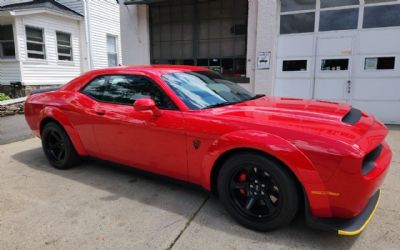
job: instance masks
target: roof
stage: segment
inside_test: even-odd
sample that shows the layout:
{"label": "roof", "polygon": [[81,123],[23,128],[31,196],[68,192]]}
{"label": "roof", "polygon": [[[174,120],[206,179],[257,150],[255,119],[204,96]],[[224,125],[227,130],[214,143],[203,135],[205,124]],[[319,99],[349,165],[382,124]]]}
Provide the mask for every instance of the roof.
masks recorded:
{"label": "roof", "polygon": [[124,66],[94,70],[93,72],[97,74],[99,73],[101,74],[105,72],[112,73],[110,72],[126,71],[147,72],[149,72],[157,74],[163,74],[176,72],[187,71],[202,71],[209,70],[203,67],[194,66],[178,65],[136,65],[134,66]]}
{"label": "roof", "polygon": [[65,14],[70,15],[82,16],[82,15],[67,7],[59,3],[54,0],[31,0],[33,1],[5,5],[0,7],[0,11],[6,11],[23,10],[42,9],[46,9],[52,11],[56,11],[61,12]]}

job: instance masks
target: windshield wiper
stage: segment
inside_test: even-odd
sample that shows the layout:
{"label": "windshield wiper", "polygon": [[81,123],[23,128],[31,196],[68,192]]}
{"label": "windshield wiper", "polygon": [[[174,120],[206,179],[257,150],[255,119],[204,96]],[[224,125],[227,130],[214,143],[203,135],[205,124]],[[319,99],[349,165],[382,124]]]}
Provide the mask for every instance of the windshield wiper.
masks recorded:
{"label": "windshield wiper", "polygon": [[220,103],[209,105],[203,108],[203,109],[207,109],[221,107],[231,105],[239,103],[237,102],[224,102]]}
{"label": "windshield wiper", "polygon": [[251,98],[246,100],[247,101],[258,99],[267,96],[264,94],[257,94],[259,95],[255,95],[255,96]]}

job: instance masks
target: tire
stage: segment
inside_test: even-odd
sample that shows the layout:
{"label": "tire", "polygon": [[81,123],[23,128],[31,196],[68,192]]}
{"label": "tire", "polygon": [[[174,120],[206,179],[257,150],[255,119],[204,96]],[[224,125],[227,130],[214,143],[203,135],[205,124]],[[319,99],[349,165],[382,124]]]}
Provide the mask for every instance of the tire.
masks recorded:
{"label": "tire", "polygon": [[229,158],[223,165],[219,173],[217,187],[220,200],[230,215],[239,223],[245,227],[253,230],[265,232],[274,230],[287,225],[295,218],[299,207],[299,193],[295,177],[279,162],[272,158],[255,153],[240,153]]}
{"label": "tire", "polygon": [[51,165],[57,169],[64,170],[69,169],[75,166],[80,162],[80,158],[75,149],[69,137],[65,131],[61,126],[54,122],[50,122],[45,125],[42,131],[42,147],[47,159]]}

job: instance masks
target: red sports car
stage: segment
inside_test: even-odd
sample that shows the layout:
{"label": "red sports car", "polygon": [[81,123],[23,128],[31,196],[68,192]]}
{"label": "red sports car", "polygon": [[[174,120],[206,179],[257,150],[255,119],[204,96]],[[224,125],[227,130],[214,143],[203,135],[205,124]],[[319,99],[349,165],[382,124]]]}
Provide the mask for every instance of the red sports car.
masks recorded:
{"label": "red sports car", "polygon": [[81,157],[90,156],[131,166],[196,184],[216,193],[227,210],[239,223],[254,230],[268,231],[290,223],[296,215],[300,206],[304,203],[307,222],[315,227],[332,230],[345,235],[357,234],[363,230],[374,212],[380,197],[379,189],[384,179],[391,161],[391,151],[385,140],[388,130],[380,121],[348,105],[326,101],[291,98],[276,98],[252,94],[218,74],[199,67],[181,66],[139,66],[104,69],[88,72],[57,89],[36,91],[28,97],[25,106],[26,120],[36,135],[41,138],[44,152],[51,165],[59,169],[66,169],[78,164]]}

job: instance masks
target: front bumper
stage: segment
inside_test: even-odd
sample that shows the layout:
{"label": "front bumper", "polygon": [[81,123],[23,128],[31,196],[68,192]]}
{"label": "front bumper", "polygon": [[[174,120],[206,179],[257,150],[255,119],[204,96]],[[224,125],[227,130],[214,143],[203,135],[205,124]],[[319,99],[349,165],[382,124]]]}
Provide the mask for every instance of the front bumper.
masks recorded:
{"label": "front bumper", "polygon": [[359,215],[351,219],[342,219],[322,218],[316,217],[311,214],[308,204],[306,204],[306,221],[309,226],[314,228],[331,231],[335,231],[340,235],[357,235],[361,233],[365,228],[373,216],[376,210],[380,200],[381,191],[379,190],[371,197],[366,206],[363,210]]}

